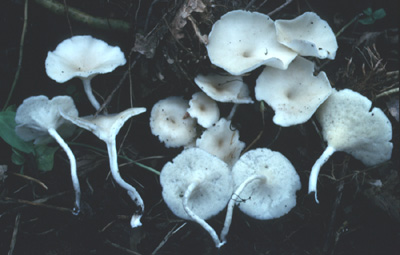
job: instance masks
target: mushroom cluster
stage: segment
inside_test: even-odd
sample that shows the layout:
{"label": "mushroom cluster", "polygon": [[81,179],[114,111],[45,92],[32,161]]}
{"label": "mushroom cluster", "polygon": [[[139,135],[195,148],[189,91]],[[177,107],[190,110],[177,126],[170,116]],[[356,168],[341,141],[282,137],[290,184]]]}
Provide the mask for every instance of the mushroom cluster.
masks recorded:
{"label": "mushroom cluster", "polygon": [[[79,214],[81,207],[81,191],[78,176],[75,156],[63,138],[72,135],[75,125],[93,132],[97,137],[106,143],[108,151],[111,172],[114,179],[122,188],[126,189],[128,194],[138,207],[138,212],[132,215],[131,228],[137,227],[141,225],[140,219],[144,211],[144,203],[136,189],[122,179],[119,172],[117,160],[116,137],[119,131],[126,121],[131,117],[145,112],[146,108],[130,108],[120,113],[114,114],[78,117],[78,112],[72,98],[68,96],[57,96],[50,100],[44,95],[28,97],[18,108],[15,119],[16,124],[15,133],[25,141],[34,140],[34,144],[51,142],[50,137],[57,141],[66,153],[70,161],[72,182],[75,192],[75,201],[74,214]],[[94,96],[91,87],[91,79],[97,75],[110,72],[119,66],[124,65],[126,61],[123,53],[118,46],[110,46],[103,41],[87,35],[74,36],[61,42],[53,52],[49,52],[45,62],[46,73],[52,79],[59,83],[63,83],[75,77],[81,78],[84,88],[89,100],[96,110],[100,110],[100,105]]]}

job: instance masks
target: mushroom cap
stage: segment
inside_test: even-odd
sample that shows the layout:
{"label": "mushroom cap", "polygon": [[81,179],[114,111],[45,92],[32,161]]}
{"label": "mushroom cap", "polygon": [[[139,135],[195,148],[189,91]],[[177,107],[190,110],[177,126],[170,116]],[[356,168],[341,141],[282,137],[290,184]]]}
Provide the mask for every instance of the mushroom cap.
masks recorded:
{"label": "mushroom cap", "polygon": [[330,97],[321,106],[316,113],[316,117],[322,128],[322,134],[328,145],[334,148],[338,151],[343,151],[350,154],[368,166],[378,164],[390,159],[393,146],[391,142],[392,136],[392,127],[389,120],[382,110],[376,107],[372,108],[372,102],[367,98],[356,92],[349,89],[338,91],[334,90]]}
{"label": "mushroom cap", "polygon": [[227,13],[220,18],[213,26],[208,38],[207,50],[211,63],[222,68],[233,75],[240,75],[253,70],[262,65],[267,65],[282,69],[286,69],[288,65],[295,57],[297,53],[276,41],[275,25],[273,21],[265,14],[240,10],[236,10]]}
{"label": "mushroom cap", "polygon": [[260,149],[251,150],[242,155],[233,167],[232,172],[235,187],[237,187],[248,178],[255,175],[263,175],[267,178],[265,183],[258,180],[253,181],[248,184],[240,194],[241,202],[237,203],[241,211],[254,218],[262,220],[266,220],[280,217],[289,212],[296,204],[296,191],[301,188],[300,179],[295,169],[288,159],[278,152],[275,152],[265,148],[258,148]]}
{"label": "mushroom cap", "polygon": [[28,141],[34,140],[34,144],[47,143],[53,140],[48,133],[48,129],[52,128],[59,131],[60,135],[67,137],[72,135],[75,127],[70,122],[66,120],[60,115],[60,111],[63,111],[72,116],[78,116],[78,112],[71,97],[67,96],[56,96],[50,100],[44,95],[30,97],[24,100],[17,110],[15,119],[16,123],[15,133],[23,140]]}
{"label": "mushroom cap", "polygon": [[323,59],[327,58],[334,59],[338,48],[336,37],[328,23],[313,12],[307,12],[291,20],[276,20],[275,23],[277,39],[279,42],[297,52],[303,56],[314,56]]}
{"label": "mushroom cap", "polygon": [[313,75],[314,69],[314,63],[302,57],[297,57],[289,66],[287,70],[283,70],[267,67],[263,71],[258,78],[256,82],[255,91],[256,99],[260,101],[263,100],[274,109],[275,113],[273,120],[275,124],[285,127],[303,123],[310,119],[319,106],[326,100],[333,90],[325,73],[321,72],[316,76]]}
{"label": "mushroom cap", "polygon": [[219,213],[227,204],[233,192],[233,185],[229,167],[223,161],[212,155],[198,148],[190,148],[183,151],[170,162],[166,163],[161,172],[160,177],[160,181],[162,188],[162,195],[167,205],[174,214],[179,217],[188,220],[192,219],[185,211],[183,205],[183,196],[188,187],[191,183],[198,182],[199,184],[193,192],[188,202],[189,208],[201,218],[205,220]]}
{"label": "mushroom cap", "polygon": [[119,66],[123,65],[127,62],[123,53],[118,46],[110,46],[102,40],[96,39],[91,36],[86,35],[82,36],[74,36],[60,43],[53,52],[48,52],[48,54],[45,62],[46,72],[49,77],[59,83],[63,83],[75,77],[85,78],[92,77],[98,74],[107,73],[112,71]]}
{"label": "mushroom cap", "polygon": [[90,131],[94,134],[100,139],[108,143],[115,140],[115,138],[119,132],[119,131],[128,119],[132,117],[140,114],[146,111],[146,108],[139,107],[141,108],[130,108],[116,114],[100,115],[95,116],[91,115],[83,117],[77,117],[69,115],[65,112],[61,112],[62,116],[70,121],[76,125],[80,127]]}
{"label": "mushroom cap", "polygon": [[242,77],[240,76],[223,75],[213,74],[204,75],[198,74],[194,80],[201,90],[214,100],[220,102],[229,102],[233,103],[244,104],[253,103],[253,101],[249,95],[249,90],[247,86],[243,81]]}
{"label": "mushroom cap", "polygon": [[187,115],[187,110],[189,106],[188,102],[182,98],[173,96],[159,101],[152,108],[150,119],[150,125],[151,131],[154,135],[158,136],[160,141],[165,143],[165,147],[178,147],[187,145],[191,143],[197,135],[196,130],[196,120]]}
{"label": "mushroom cap", "polygon": [[231,166],[237,161],[240,156],[241,151],[245,148],[245,143],[239,140],[239,131],[231,129],[231,121],[224,118],[221,118],[215,125],[211,127],[204,131],[201,137],[196,140],[196,146],[218,157]]}
{"label": "mushroom cap", "polygon": [[210,127],[218,121],[220,117],[219,109],[217,103],[203,92],[198,92],[193,94],[192,98],[189,102],[189,109],[186,110],[192,118],[196,118],[198,123],[203,127],[208,128]]}

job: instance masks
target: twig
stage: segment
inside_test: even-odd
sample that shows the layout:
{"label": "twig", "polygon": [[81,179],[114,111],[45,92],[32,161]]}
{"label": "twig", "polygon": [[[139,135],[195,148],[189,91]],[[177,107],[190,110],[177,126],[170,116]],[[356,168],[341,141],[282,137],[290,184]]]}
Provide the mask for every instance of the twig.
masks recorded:
{"label": "twig", "polygon": [[[72,7],[68,7],[67,13],[71,19],[85,24],[94,28],[103,29],[110,29],[115,30],[121,32],[127,33],[130,31],[131,25],[130,23],[121,20],[104,18],[96,17],[92,16],[77,9]],[[65,6],[61,3],[54,0],[33,0],[38,4],[47,9],[58,15],[64,15],[66,10]]]}
{"label": "twig", "polygon": [[345,25],[337,32],[335,36],[338,37],[352,24],[356,21],[357,21],[359,17],[363,15],[361,12],[360,14],[356,15],[352,20]]}
{"label": "twig", "polygon": [[12,203],[15,203],[29,205],[41,207],[45,208],[50,209],[56,210],[64,212],[73,213],[73,210],[67,208],[50,205],[45,204],[41,203],[34,202],[26,200],[9,198],[10,197],[4,197],[4,200],[8,201]]}
{"label": "twig", "polygon": [[142,255],[140,253],[133,251],[127,248],[123,247],[118,244],[112,242],[108,240],[105,240],[105,243],[112,246],[113,247],[119,249],[119,250],[124,252],[128,254],[138,255]]}
{"label": "twig", "polygon": [[9,174],[23,178],[36,183],[43,187],[44,189],[48,190],[48,187],[41,181],[32,177],[26,175],[18,174],[20,173],[7,172],[7,174]]}
{"label": "twig", "polygon": [[71,35],[72,36],[73,36],[73,32],[69,16],[68,10],[69,8],[66,2],[66,0],[64,0],[65,14],[65,15],[67,19],[67,23],[68,23]]}
{"label": "twig", "polygon": [[399,88],[397,88],[399,87],[395,88],[385,91],[381,93],[376,96],[376,99],[384,96],[388,96],[395,93],[399,93]]}
{"label": "twig", "polygon": [[8,255],[12,255],[15,247],[17,236],[18,231],[19,227],[20,219],[21,214],[19,213],[16,215],[14,228],[11,241],[9,250]]}
{"label": "twig", "polygon": [[274,14],[278,12],[284,8],[292,2],[294,0],[286,0],[286,2],[274,10],[267,14],[268,16],[272,16]]}
{"label": "twig", "polygon": [[125,80],[128,76],[129,73],[133,68],[136,64],[141,55],[139,53],[132,62],[129,69],[124,73],[123,77],[122,77],[117,85],[110,94],[101,106],[97,111],[95,115],[95,116],[103,110],[111,101],[114,95],[120,87],[121,87]]}
{"label": "twig", "polygon": [[23,52],[25,37],[27,29],[28,13],[28,0],[25,0],[24,11],[24,20],[21,38],[19,50],[19,58],[17,68],[14,79],[12,84],[11,89],[8,95],[8,97],[3,108],[4,111],[7,107],[11,98],[19,78],[20,72],[22,66]]}
{"label": "twig", "polygon": [[177,228],[176,229],[177,225],[174,226],[166,235],[160,243],[153,251],[151,254],[154,255],[156,255],[159,250],[163,247],[170,237],[171,237],[186,225],[186,222]]}

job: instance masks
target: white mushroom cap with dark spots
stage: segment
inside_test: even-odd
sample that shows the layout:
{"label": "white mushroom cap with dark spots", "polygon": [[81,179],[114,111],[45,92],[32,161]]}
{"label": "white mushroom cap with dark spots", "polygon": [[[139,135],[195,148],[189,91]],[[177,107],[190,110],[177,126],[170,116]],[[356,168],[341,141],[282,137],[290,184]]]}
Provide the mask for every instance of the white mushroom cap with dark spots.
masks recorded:
{"label": "white mushroom cap with dark spots", "polygon": [[276,20],[275,23],[277,39],[279,42],[297,52],[303,56],[312,56],[324,59],[326,58],[331,59],[335,58],[338,47],[336,37],[328,23],[320,18],[318,15],[312,12],[307,12],[291,20]]}
{"label": "white mushroom cap with dark spots", "polygon": [[218,102],[227,102],[241,104],[245,104],[254,103],[250,96],[248,86],[243,82],[243,78],[240,76],[225,75],[213,74],[204,75],[198,74],[194,80],[201,90],[207,94],[211,98]]}
{"label": "white mushroom cap with dark spots", "polygon": [[269,67],[267,66],[257,79],[255,90],[256,99],[260,101],[263,100],[274,109],[275,113],[273,120],[275,124],[285,127],[303,123],[309,120],[318,108],[328,97],[332,91],[330,83],[325,73],[321,72],[316,76],[313,75],[314,69],[314,63],[302,57],[297,57],[289,66],[287,70],[281,70]]}
{"label": "white mushroom cap with dark spots", "polygon": [[231,166],[237,161],[240,156],[240,154],[245,147],[245,143],[239,140],[239,131],[232,128],[231,125],[231,121],[224,118],[221,118],[215,125],[207,129],[196,141],[196,146],[216,156]]}
{"label": "white mushroom cap with dark spots", "polygon": [[118,46],[110,46],[103,41],[84,34],[83,36],[74,36],[61,42],[54,51],[49,52],[45,62],[46,72],[48,76],[59,83],[63,83],[75,77],[86,78],[99,74],[112,72],[117,67],[125,64],[126,60],[123,53]]}
{"label": "white mushroom cap with dark spots", "polygon": [[189,102],[189,107],[187,111],[192,118],[196,118],[199,125],[206,128],[210,127],[218,121],[220,117],[220,112],[217,103],[203,92],[198,92],[193,94],[192,98]]}
{"label": "white mushroom cap with dark spots", "polygon": [[267,65],[282,69],[286,69],[289,63],[296,57],[297,53],[288,48],[277,41],[274,22],[265,14],[240,10],[236,10],[227,13],[220,18],[213,26],[208,38],[207,50],[211,63],[222,68],[232,75],[240,75],[253,70],[262,65]]}
{"label": "white mushroom cap with dark spots", "polygon": [[190,117],[190,115],[186,112],[189,107],[188,101],[180,97],[173,96],[159,101],[154,105],[151,112],[150,121],[151,132],[156,136],[158,136],[159,140],[164,143],[166,147],[178,147],[188,145],[194,140],[197,135],[196,130],[196,120]]}
{"label": "white mushroom cap with dark spots", "polygon": [[241,211],[254,218],[262,220],[266,220],[280,217],[288,213],[296,204],[296,191],[301,188],[300,178],[289,160],[280,153],[264,148],[261,148],[249,151],[242,155],[233,167],[232,172],[235,189],[249,178],[260,176],[265,176],[264,180],[255,179],[254,181],[248,183],[239,196],[241,200],[236,202]]}
{"label": "white mushroom cap with dark spots", "polygon": [[188,201],[188,206],[196,215],[205,220],[217,214],[225,208],[231,196],[233,189],[232,179],[228,165],[218,158],[198,148],[190,148],[181,152],[178,156],[174,158],[172,162],[168,162],[162,169],[160,177],[160,181],[162,188],[162,195],[166,203],[174,214],[183,219],[192,220],[185,210],[183,204],[183,197],[190,184],[194,183],[198,183],[197,187],[192,193]]}

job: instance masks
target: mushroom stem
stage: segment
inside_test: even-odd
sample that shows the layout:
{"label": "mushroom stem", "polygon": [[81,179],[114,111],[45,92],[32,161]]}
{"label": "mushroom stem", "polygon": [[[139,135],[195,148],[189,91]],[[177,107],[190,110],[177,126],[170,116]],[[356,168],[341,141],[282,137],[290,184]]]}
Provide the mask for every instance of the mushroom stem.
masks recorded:
{"label": "mushroom stem", "polygon": [[234,191],[230,200],[227,207],[227,213],[225,219],[224,226],[221,232],[220,237],[221,240],[224,244],[226,241],[226,237],[229,231],[230,226],[232,221],[233,209],[235,205],[239,200],[240,202],[240,194],[249,183],[255,180],[259,180],[262,182],[266,182],[267,178],[263,175],[253,175],[249,177],[246,180],[240,184],[238,188]]}
{"label": "mushroom stem", "polygon": [[81,193],[79,181],[77,173],[76,160],[74,155],[69,147],[65,142],[63,139],[54,128],[48,128],[48,133],[55,139],[65,152],[69,158],[70,164],[72,181],[75,192],[75,206],[73,210],[73,215],[78,215],[80,211],[80,201]]}
{"label": "mushroom stem", "polygon": [[318,175],[323,164],[325,164],[333,153],[337,150],[336,149],[330,146],[328,146],[320,157],[315,163],[312,168],[309,179],[309,188],[308,193],[315,192],[315,197],[316,203],[320,203],[319,202],[317,198],[317,181]]}
{"label": "mushroom stem", "polygon": [[214,242],[216,247],[219,248],[226,243],[224,242],[220,242],[220,241],[216,232],[205,220],[201,218],[197,215],[189,208],[188,201],[192,193],[196,188],[199,184],[198,182],[194,182],[189,185],[184,194],[183,201],[183,205],[184,209],[189,216],[196,222],[200,225],[209,233],[212,238]]}
{"label": "mushroom stem", "polygon": [[227,116],[227,120],[232,120],[232,119],[234,116],[239,105],[238,103],[234,103],[234,104],[228,117]]}
{"label": "mushroom stem", "polygon": [[140,209],[137,214],[132,215],[131,221],[130,223],[132,228],[138,227],[142,225],[140,221],[144,211],[144,203],[141,197],[135,188],[123,180],[120,174],[117,159],[117,155],[116,144],[115,139],[111,141],[107,142],[106,141],[109,158],[111,172],[114,179],[122,188],[126,189],[128,194],[130,197],[136,204]]}
{"label": "mushroom stem", "polygon": [[92,77],[87,77],[89,78],[81,78],[81,80],[82,80],[85,92],[89,100],[93,106],[96,110],[96,111],[99,110],[100,106],[99,102],[96,99],[93,93],[91,86],[91,81]]}

